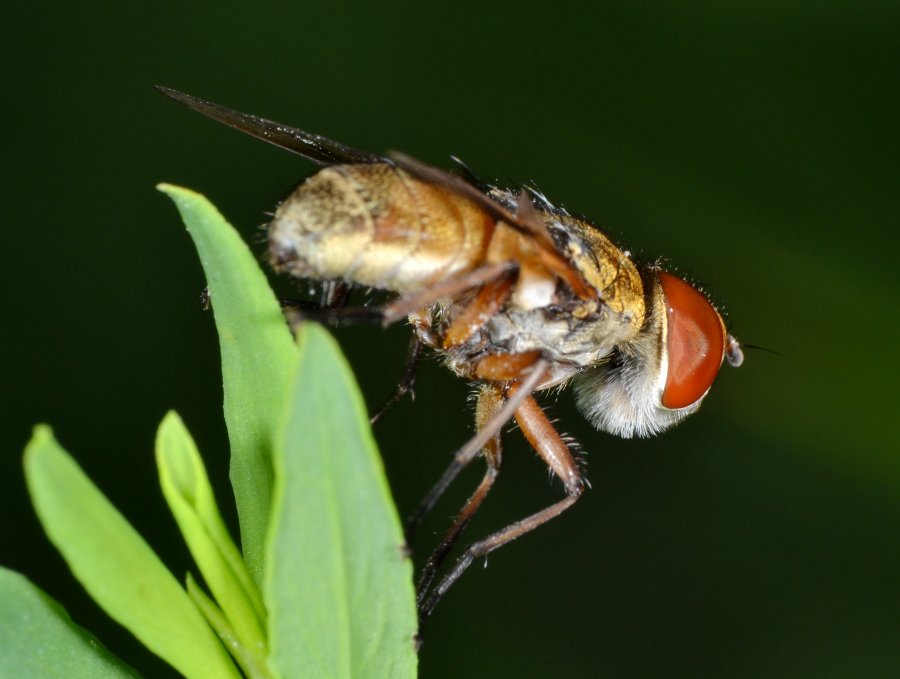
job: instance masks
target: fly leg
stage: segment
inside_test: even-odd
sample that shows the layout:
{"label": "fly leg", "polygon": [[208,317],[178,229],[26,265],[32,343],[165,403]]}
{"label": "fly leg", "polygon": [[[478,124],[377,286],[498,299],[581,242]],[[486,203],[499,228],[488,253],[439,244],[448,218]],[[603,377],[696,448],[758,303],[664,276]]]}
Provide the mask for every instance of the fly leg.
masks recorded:
{"label": "fly leg", "polygon": [[511,261],[485,265],[447,278],[406,297],[401,297],[385,305],[382,310],[384,324],[388,325],[422,309],[427,308],[442,300],[455,298],[465,292],[497,280],[513,277],[518,268],[516,263]]}
{"label": "fly leg", "polygon": [[[430,555],[423,568],[417,587],[417,598],[424,597],[430,587],[436,572],[445,559],[456,540],[471,520],[492,487],[498,474],[502,458],[501,433],[498,429],[487,442],[482,450],[487,467],[484,477],[474,492],[465,503],[439,544]],[[498,386],[485,384],[479,393],[476,409],[476,427],[480,430],[485,427],[500,409],[504,401],[501,390]]]}
{"label": "fly leg", "polygon": [[505,424],[511,420],[519,407],[528,396],[543,380],[550,363],[545,359],[539,358],[531,365],[531,372],[521,381],[516,392],[507,399],[467,443],[455,453],[453,460],[436,483],[432,487],[408,519],[406,527],[406,543],[411,544],[416,529],[424,517],[433,507],[459,473],[477,456],[494,436],[499,433]]}
{"label": "fly leg", "polygon": [[370,419],[370,424],[373,424],[382,417],[385,412],[396,404],[406,393],[410,394],[414,401],[415,395],[413,389],[416,377],[417,368],[422,356],[423,350],[427,347],[434,349],[439,346],[438,339],[432,327],[432,315],[428,309],[424,309],[417,313],[410,314],[409,321],[413,327],[413,331],[404,366],[404,371],[396,389],[392,395]]}
{"label": "fly leg", "polygon": [[366,322],[371,323],[376,323],[380,321],[380,315],[377,310],[364,307],[348,307],[350,296],[354,288],[352,284],[342,280],[323,280],[319,301],[291,298],[277,298],[293,329],[301,320],[313,320],[332,327],[336,327],[342,324]]}
{"label": "fly leg", "polygon": [[320,297],[320,306],[325,309],[338,309],[345,308],[347,305],[354,286],[346,281],[336,279],[324,281]]}
{"label": "fly leg", "polygon": [[[445,350],[463,343],[501,308],[511,294],[517,273],[517,269],[507,267],[499,270],[497,277],[485,281],[477,294],[455,317],[441,339],[429,334],[428,339],[435,344],[440,342]],[[497,409],[495,422],[477,415],[477,435],[455,454],[453,461],[407,521],[406,538],[409,544],[417,526],[438,500],[458,474],[491,439],[494,433],[484,434],[491,431],[498,432],[511,417],[516,409],[509,407],[501,411]],[[532,374],[526,380],[528,394],[536,387],[549,364],[542,360],[538,352],[531,352],[515,373],[516,378],[523,376],[533,367]],[[484,393],[479,395],[479,408]]]}
{"label": "fly leg", "polygon": [[381,323],[383,315],[380,308],[374,307],[350,307],[346,306],[352,286],[342,287],[344,283],[339,283],[337,287],[326,287],[322,294],[322,302],[292,298],[279,298],[278,300],[285,314],[290,326],[294,329],[302,320],[312,320],[334,328],[343,325],[364,323],[373,324]]}
{"label": "fly leg", "polygon": [[[334,327],[342,324],[357,323],[380,323],[386,326],[405,318],[444,299],[452,299],[467,291],[499,278],[505,278],[513,276],[518,267],[513,261],[493,264],[487,264],[446,279],[408,296],[395,299],[380,307],[355,307],[343,306],[336,308],[326,308],[314,302],[303,300],[283,298],[279,300],[283,308],[289,315],[289,319],[295,321],[304,318],[318,321]],[[295,318],[290,318],[292,311]]]}
{"label": "fly leg", "polygon": [[[566,492],[565,498],[538,512],[508,526],[469,546],[453,567],[423,601],[421,592],[419,606],[420,626],[430,616],[438,602],[474,560],[482,557],[517,538],[531,531],[557,516],[573,505],[581,495],[586,483],[568,447],[533,398],[529,394],[515,410],[515,418],[530,444],[553,472],[563,481]],[[521,388],[510,396],[508,403],[523,390]]]}
{"label": "fly leg", "polygon": [[484,283],[474,298],[463,307],[455,316],[444,334],[442,344],[444,349],[450,349],[466,342],[476,331],[484,326],[493,316],[497,314],[512,294],[518,271],[510,270],[503,273],[498,277]]}
{"label": "fly leg", "polygon": [[277,298],[284,311],[294,310],[311,313],[325,313],[346,307],[353,289],[353,285],[343,280],[323,280],[319,302],[292,298]]}
{"label": "fly leg", "polygon": [[421,358],[424,346],[417,333],[413,333],[404,366],[404,371],[395,391],[391,396],[370,418],[370,424],[374,424],[392,407],[401,400],[403,396],[410,393],[414,399],[413,389],[415,381],[418,364]]}
{"label": "fly leg", "polygon": [[[416,367],[424,343],[433,348],[441,345],[445,350],[462,344],[478,329],[497,313],[512,293],[516,270],[501,270],[499,277],[484,282],[474,299],[467,303],[460,313],[455,317],[441,340],[432,331],[427,307],[416,314],[410,314],[415,330],[407,359],[406,368],[402,379],[395,393],[370,420],[372,424],[379,419],[385,411],[412,389]],[[408,300],[397,300],[408,307]],[[494,276],[494,269],[490,269],[490,274]],[[472,279],[466,279],[466,284],[470,283]],[[536,354],[531,362],[537,358]]]}

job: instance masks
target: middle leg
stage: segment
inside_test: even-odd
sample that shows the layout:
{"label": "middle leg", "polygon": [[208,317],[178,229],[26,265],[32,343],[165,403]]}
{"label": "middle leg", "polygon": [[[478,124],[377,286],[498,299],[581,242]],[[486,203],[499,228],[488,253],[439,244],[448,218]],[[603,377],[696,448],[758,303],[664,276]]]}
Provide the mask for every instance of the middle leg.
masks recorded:
{"label": "middle leg", "polygon": [[482,557],[551,520],[573,505],[583,493],[586,482],[568,446],[553,426],[541,408],[529,395],[516,410],[515,418],[530,444],[553,472],[562,480],[566,491],[566,497],[546,508],[506,527],[473,544],[465,550],[453,568],[426,597],[424,592],[418,592],[420,625],[430,616],[438,602],[475,559]]}
{"label": "middle leg", "polygon": [[[435,575],[455,542],[472,519],[496,480],[502,459],[502,446],[501,433],[499,429],[484,446],[482,451],[487,467],[484,477],[474,492],[465,503],[439,544],[430,555],[423,568],[417,587],[417,599],[420,603],[430,587]],[[484,384],[479,392],[476,410],[476,428],[480,430],[487,426],[491,419],[500,409],[504,400],[501,389],[498,385]]]}
{"label": "middle leg", "polygon": [[419,504],[408,520],[406,528],[406,543],[411,544],[415,530],[427,514],[460,472],[467,466],[502,427],[513,418],[518,408],[544,379],[550,364],[546,359],[540,358],[531,364],[531,372],[518,384],[515,393],[509,397],[484,426],[460,449],[455,453],[453,461]]}

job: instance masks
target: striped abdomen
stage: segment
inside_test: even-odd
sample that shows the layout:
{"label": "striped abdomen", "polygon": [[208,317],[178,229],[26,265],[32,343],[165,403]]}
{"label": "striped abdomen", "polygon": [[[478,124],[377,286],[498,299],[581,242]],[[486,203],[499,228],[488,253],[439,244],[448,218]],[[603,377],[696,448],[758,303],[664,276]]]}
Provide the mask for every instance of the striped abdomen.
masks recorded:
{"label": "striped abdomen", "polygon": [[334,165],[317,173],[295,190],[278,209],[269,229],[270,252],[276,267],[298,277],[320,279],[341,279],[358,284],[405,293],[415,292],[452,275],[469,270],[483,263],[496,224],[492,217],[469,200],[443,187],[421,181],[400,169],[387,164]]}

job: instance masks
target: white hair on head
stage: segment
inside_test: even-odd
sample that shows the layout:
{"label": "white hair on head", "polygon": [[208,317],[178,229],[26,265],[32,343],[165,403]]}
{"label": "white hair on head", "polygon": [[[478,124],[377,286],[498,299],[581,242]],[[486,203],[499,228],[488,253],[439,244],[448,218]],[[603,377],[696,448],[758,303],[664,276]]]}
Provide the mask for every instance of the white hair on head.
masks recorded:
{"label": "white hair on head", "polygon": [[587,420],[598,429],[625,438],[653,436],[676,424],[698,409],[703,397],[685,408],[669,409],[661,404],[668,374],[667,339],[667,324],[664,296],[657,282],[652,288],[649,296],[648,315],[641,330],[633,341],[612,353],[604,362],[577,375],[574,382],[577,406]]}

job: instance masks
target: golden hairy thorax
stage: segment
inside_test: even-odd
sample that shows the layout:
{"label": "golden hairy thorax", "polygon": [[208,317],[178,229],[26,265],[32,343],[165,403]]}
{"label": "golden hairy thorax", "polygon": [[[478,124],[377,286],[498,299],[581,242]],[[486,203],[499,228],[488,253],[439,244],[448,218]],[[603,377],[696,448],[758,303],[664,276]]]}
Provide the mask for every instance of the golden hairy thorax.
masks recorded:
{"label": "golden hairy thorax", "polygon": [[559,228],[571,234],[564,253],[584,278],[598,293],[600,299],[612,312],[619,313],[633,311],[638,327],[643,318],[643,308],[644,300],[642,280],[637,268],[627,255],[598,229],[585,221],[566,215],[555,215],[551,218]]}

